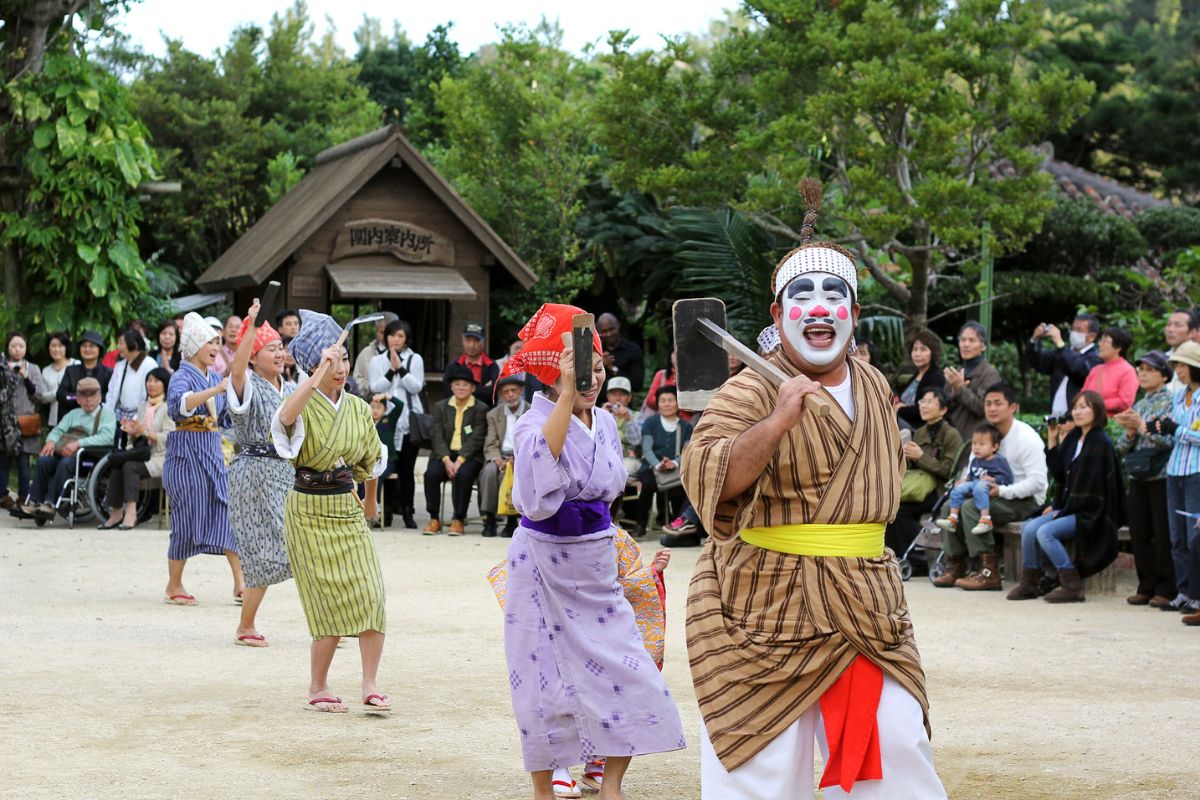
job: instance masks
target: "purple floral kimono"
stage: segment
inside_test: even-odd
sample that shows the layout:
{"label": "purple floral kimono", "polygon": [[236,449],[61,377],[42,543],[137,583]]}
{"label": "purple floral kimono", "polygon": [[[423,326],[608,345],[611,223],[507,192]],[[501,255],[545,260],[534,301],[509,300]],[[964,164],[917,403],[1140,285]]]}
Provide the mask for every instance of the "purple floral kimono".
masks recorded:
{"label": "purple floral kimono", "polygon": [[515,428],[515,473],[513,501],[524,516],[508,548],[507,604],[505,610],[505,644],[513,707],[520,732],[525,769],[532,772],[576,765],[600,756],[631,756],[685,748],[680,718],[662,676],[646,650],[632,610],[618,581],[614,531],[607,507],[624,490],[626,475],[616,423],[607,411],[595,409],[592,430],[573,417],[560,459],[553,458],[541,430],[554,405],[540,393]]}

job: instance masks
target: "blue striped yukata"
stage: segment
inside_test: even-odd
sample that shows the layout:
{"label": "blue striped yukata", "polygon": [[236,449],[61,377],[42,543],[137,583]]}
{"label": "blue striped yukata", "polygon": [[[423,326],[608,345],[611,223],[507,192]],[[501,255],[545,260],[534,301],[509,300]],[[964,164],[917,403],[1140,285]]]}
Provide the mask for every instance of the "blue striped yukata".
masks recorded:
{"label": "blue striped yukata", "polygon": [[229,509],[247,589],[282,583],[292,577],[284,539],[284,502],[294,482],[294,468],[277,454],[271,440],[271,420],[285,398],[294,391],[294,384],[282,383],[282,393],[256,373],[251,373],[244,384],[243,398],[240,404],[231,384],[227,390],[226,397],[239,449],[229,469]]}
{"label": "blue striped yukata", "polygon": [[[188,413],[183,410],[183,402],[186,395],[203,391],[217,385],[222,379],[211,370],[203,374],[190,362],[184,361],[171,379],[168,392],[168,411],[178,427],[168,439],[162,479],[171,504],[171,530],[168,556],[169,560],[183,560],[199,554],[223,554],[227,551],[237,553],[237,547],[229,516],[227,473],[218,425],[229,425],[225,396],[220,394]],[[213,430],[186,430],[193,418],[208,419]]]}

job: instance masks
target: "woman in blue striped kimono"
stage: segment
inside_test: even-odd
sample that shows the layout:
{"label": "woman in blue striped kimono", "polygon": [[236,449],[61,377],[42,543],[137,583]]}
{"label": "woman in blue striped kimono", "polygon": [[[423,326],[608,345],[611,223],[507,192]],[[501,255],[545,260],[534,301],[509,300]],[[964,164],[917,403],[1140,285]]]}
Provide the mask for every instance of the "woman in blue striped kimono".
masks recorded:
{"label": "woman in blue striped kimono", "polygon": [[281,583],[292,578],[284,538],[284,504],[294,478],[293,467],[279,456],[271,440],[271,420],[283,401],[295,388],[281,379],[284,363],[281,337],[268,322],[256,323],[260,307],[256,299],[243,320],[228,377],[227,404],[233,422],[238,449],[229,471],[230,514],[246,584],[240,622],[235,635],[235,644],[254,647],[267,647],[269,642],[255,627],[256,615],[269,585]]}
{"label": "woman in blue striped kimono", "polygon": [[373,711],[390,711],[390,698],[377,687],[377,672],[384,642],[385,620],[384,586],[372,535],[353,485],[381,475],[387,463],[387,451],[379,437],[367,402],[344,390],[351,363],[345,347],[335,345],[342,331],[331,317],[301,309],[301,331],[288,345],[297,363],[309,375],[280,407],[272,420],[271,433],[278,455],[291,460],[296,469],[294,486],[287,494],[284,516],[284,532],[288,555],[313,641],[308,705],[318,711],[344,713],[348,706],[328,688],[328,672],[340,637],[358,637],[362,663],[362,703]]}
{"label": "woman in blue striped kimono", "polygon": [[168,554],[169,578],[166,590],[167,602],[179,605],[196,605],[196,598],[187,593],[181,581],[187,558],[201,554],[226,555],[233,572],[235,601],[240,603],[244,589],[242,572],[229,516],[227,474],[221,443],[220,426],[228,424],[225,393],[228,384],[211,369],[218,351],[217,336],[198,314],[192,312],[185,316],[181,347],[184,360],[171,380],[168,393],[168,412],[176,423],[176,431],[169,437],[163,471],[163,484],[171,505],[171,530]]}

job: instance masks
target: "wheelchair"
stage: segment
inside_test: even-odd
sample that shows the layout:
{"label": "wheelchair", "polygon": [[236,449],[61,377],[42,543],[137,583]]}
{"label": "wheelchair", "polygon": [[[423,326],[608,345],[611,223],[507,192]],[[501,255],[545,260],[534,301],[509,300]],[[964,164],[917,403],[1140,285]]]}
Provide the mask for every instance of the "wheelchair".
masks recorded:
{"label": "wheelchair", "polygon": [[[106,520],[112,509],[107,503],[108,478],[113,468],[111,460],[116,451],[106,447],[106,453],[95,465],[87,477],[83,497],[88,510],[88,519]],[[139,523],[144,522],[152,515],[156,493],[159,489],[156,482],[147,479],[142,482],[139,492],[136,509],[137,513],[136,517]],[[68,528],[73,523],[68,517]]]}
{"label": "wheelchair", "polygon": [[[87,521],[94,518],[94,512],[88,497],[88,480],[95,473],[96,468],[111,451],[112,447],[85,447],[79,449],[74,456],[74,470],[72,476],[67,479],[61,494],[53,503],[55,510],[67,520],[68,528],[72,530],[76,521]],[[40,528],[46,525],[51,519],[41,515],[33,517],[35,525]]]}

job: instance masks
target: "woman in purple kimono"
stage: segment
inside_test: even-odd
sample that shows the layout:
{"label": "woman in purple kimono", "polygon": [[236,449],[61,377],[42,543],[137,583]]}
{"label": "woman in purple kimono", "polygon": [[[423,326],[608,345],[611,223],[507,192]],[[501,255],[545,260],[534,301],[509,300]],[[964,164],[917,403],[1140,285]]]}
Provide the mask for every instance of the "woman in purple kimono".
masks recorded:
{"label": "woman in purple kimono", "polygon": [[621,782],[632,756],[685,748],[681,722],[664,680],[646,650],[633,613],[618,581],[613,525],[608,508],[624,489],[626,477],[618,431],[612,415],[594,404],[605,377],[599,340],[594,338],[593,387],[588,393],[576,392],[570,335],[572,315],[584,312],[572,306],[545,304],[519,333],[525,346],[505,364],[504,375],[527,371],[546,384],[546,394],[535,395],[531,408],[515,426],[513,502],[523,516],[508,549],[508,588],[505,621],[505,644],[513,706],[520,733],[525,767],[532,775],[535,800],[553,800],[552,771],[603,757],[607,759],[599,800],[622,799]]}

